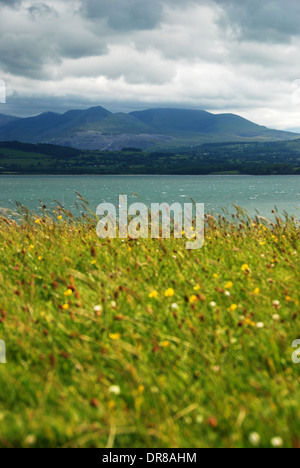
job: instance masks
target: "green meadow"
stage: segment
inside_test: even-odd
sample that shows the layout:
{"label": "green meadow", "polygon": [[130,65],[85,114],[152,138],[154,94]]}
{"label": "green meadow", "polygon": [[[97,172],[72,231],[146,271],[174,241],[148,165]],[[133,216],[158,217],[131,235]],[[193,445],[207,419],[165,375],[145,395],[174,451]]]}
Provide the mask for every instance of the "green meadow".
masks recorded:
{"label": "green meadow", "polygon": [[273,223],[258,218],[251,220],[238,209],[232,219],[207,216],[205,245],[201,250],[191,251],[185,249],[185,239],[131,240],[110,239],[100,240],[95,233],[96,220],[88,214],[76,218],[61,208],[51,213],[45,208],[38,216],[25,210],[17,223],[4,212],[0,220],[0,339],[6,342],[6,364],[0,364],[0,447],[145,447],[149,448],[240,447],[300,447],[300,365],[292,362],[293,342],[300,338],[299,321],[300,316],[299,259],[300,233],[296,220],[275,218]]}

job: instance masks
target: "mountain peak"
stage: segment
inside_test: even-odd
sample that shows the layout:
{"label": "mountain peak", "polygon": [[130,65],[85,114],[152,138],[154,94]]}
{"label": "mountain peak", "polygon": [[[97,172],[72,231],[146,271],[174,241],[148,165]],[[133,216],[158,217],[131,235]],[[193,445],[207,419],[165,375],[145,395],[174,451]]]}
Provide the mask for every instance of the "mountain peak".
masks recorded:
{"label": "mountain peak", "polygon": [[71,110],[63,114],[57,114],[53,112],[47,112],[35,117],[15,119],[7,116],[1,120],[0,115],[0,141],[12,141],[16,140],[26,143],[48,143],[72,146],[82,149],[120,149],[124,147],[153,148],[177,148],[181,146],[200,145],[204,143],[292,140],[300,136],[296,134],[272,130],[252,122],[234,114],[213,114],[203,110],[172,108],[156,108],[128,113],[113,113],[101,106],[95,106],[85,110]]}

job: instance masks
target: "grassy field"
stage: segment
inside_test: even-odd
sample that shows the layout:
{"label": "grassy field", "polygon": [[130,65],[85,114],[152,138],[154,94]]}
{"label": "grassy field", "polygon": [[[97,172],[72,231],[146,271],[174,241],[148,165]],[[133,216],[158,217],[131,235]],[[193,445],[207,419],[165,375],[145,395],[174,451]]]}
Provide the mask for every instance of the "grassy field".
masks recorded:
{"label": "grassy field", "polygon": [[0,338],[7,343],[7,364],[0,364],[0,447],[7,447],[246,447],[300,447],[300,366],[292,363],[292,342],[300,337],[299,322],[299,258],[300,232],[292,219],[272,224],[235,217],[231,222],[207,217],[205,248],[198,251],[186,251],[185,240],[101,240],[96,237],[95,220],[89,217],[74,219],[61,209],[51,215],[46,211],[38,217],[28,212],[19,224],[2,217],[0,224]]}

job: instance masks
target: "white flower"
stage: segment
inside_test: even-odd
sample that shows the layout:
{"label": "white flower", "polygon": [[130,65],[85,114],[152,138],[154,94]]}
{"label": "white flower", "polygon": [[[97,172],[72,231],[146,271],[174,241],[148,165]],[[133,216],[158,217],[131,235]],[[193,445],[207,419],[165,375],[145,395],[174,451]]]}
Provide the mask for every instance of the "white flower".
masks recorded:
{"label": "white flower", "polygon": [[173,255],[173,259],[176,260],[177,258],[177,256],[175,255]]}
{"label": "white flower", "polygon": [[231,295],[229,291],[225,291],[225,295],[229,297]]}
{"label": "white flower", "polygon": [[273,318],[274,321],[279,321],[280,320],[280,316],[278,314],[274,314],[272,318]]}
{"label": "white flower", "polygon": [[213,309],[214,308],[218,305],[213,301],[210,303],[210,305]]}
{"label": "white flower", "polygon": [[202,415],[198,415],[196,418],[196,420],[198,424],[202,424],[204,420],[204,417]]}
{"label": "white flower", "polygon": [[259,434],[255,432],[252,432],[249,436],[249,440],[252,445],[257,446],[261,443],[260,442],[261,438]]}
{"label": "white flower", "polygon": [[93,312],[102,312],[102,306],[101,305],[98,305],[94,306],[93,310],[95,311]]}
{"label": "white flower", "polygon": [[177,303],[173,303],[171,306],[171,307],[173,310],[177,310],[179,308]]}
{"label": "white flower", "polygon": [[114,300],[113,302],[112,300],[111,305],[112,308],[116,308],[117,306],[116,302]]}
{"label": "white flower", "polygon": [[109,392],[113,394],[118,395],[121,393],[120,387],[116,385],[114,385],[109,388]]}
{"label": "white flower", "polygon": [[258,322],[256,325],[256,327],[260,329],[264,328],[264,323],[262,322]]}
{"label": "white flower", "polygon": [[282,446],[283,445],[283,441],[281,437],[275,437],[271,439],[271,443],[273,447],[277,447],[277,448]]}
{"label": "white flower", "polygon": [[280,301],[278,300],[274,300],[272,303],[272,304],[275,308],[279,308],[280,305]]}

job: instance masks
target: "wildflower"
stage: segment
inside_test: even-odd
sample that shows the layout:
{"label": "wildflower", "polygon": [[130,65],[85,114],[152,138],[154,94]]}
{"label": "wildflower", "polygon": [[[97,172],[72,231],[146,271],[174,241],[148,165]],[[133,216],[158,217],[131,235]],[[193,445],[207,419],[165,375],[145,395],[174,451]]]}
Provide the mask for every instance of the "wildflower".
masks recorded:
{"label": "wildflower", "polygon": [[169,347],[170,343],[170,342],[166,340],[162,342],[161,345],[163,347]]}
{"label": "wildflower", "polygon": [[256,325],[256,327],[260,329],[264,328],[264,323],[262,322],[258,322]]}
{"label": "wildflower", "polygon": [[115,408],[116,404],[113,400],[110,400],[108,403],[108,408],[109,410],[113,410]]}
{"label": "wildflower", "polygon": [[95,307],[94,305],[93,311],[97,313],[102,312],[103,308],[102,310],[102,306],[98,305],[96,305]]}
{"label": "wildflower", "polygon": [[138,389],[138,393],[141,394],[143,394],[145,390],[145,389],[144,385],[139,385]]}
{"label": "wildflower", "polygon": [[38,261],[42,261],[43,257],[41,256],[39,256],[38,259]]}
{"label": "wildflower", "polygon": [[245,273],[250,271],[250,269],[248,265],[246,264],[245,263],[242,267],[242,271],[245,272]]}
{"label": "wildflower", "polygon": [[116,307],[117,309],[117,305],[115,301],[112,301],[111,303],[111,307],[115,309]]}
{"label": "wildflower", "polygon": [[69,288],[66,292],[65,290],[64,296],[71,296],[73,293],[74,292],[70,289]]}
{"label": "wildflower", "polygon": [[252,432],[249,436],[249,440],[252,445],[254,446],[258,446],[260,443],[261,438],[259,434],[255,432]]}
{"label": "wildflower", "polygon": [[40,222],[40,219],[36,219],[35,222],[35,224],[40,224],[41,220]]}
{"label": "wildflower", "polygon": [[182,231],[182,236],[186,235],[185,234],[185,231]]}
{"label": "wildflower", "polygon": [[98,262],[94,259],[94,260],[91,261],[91,264],[94,265]]}
{"label": "wildflower", "polygon": [[27,436],[25,440],[26,445],[34,445],[36,442],[36,437],[33,435],[31,434]]}
{"label": "wildflower", "polygon": [[177,310],[179,307],[177,303],[173,303],[171,306],[171,307],[173,310]]}
{"label": "wildflower", "polygon": [[231,296],[230,292],[229,291],[225,291],[225,293],[224,294],[229,297],[230,296]]}
{"label": "wildflower", "polygon": [[282,438],[278,437],[275,437],[271,439],[271,442],[272,446],[278,448],[282,446],[283,444],[283,442]]}
{"label": "wildflower", "polygon": [[199,291],[200,289],[200,285],[196,285],[193,289],[195,291]]}
{"label": "wildflower", "polygon": [[198,415],[196,418],[196,422],[199,424],[202,424],[204,420],[204,417],[202,415]]}
{"label": "wildflower", "polygon": [[197,302],[198,298],[196,295],[192,295],[189,300],[190,305],[191,304],[195,304]]}
{"label": "wildflower", "polygon": [[116,341],[120,339],[121,338],[121,334],[120,333],[116,333],[114,334],[109,334],[109,338],[112,340]]}
{"label": "wildflower", "polygon": [[214,273],[213,276],[213,278],[218,279],[219,278],[218,274]]}
{"label": "wildflower", "polygon": [[227,284],[226,282],[225,289],[231,289],[233,286],[233,284],[230,280]]}
{"label": "wildflower", "polygon": [[256,324],[253,322],[248,318],[246,318],[245,321],[246,324],[252,326],[253,328]]}
{"label": "wildflower", "polygon": [[174,289],[170,288],[166,290],[164,294],[166,298],[167,297],[173,297],[175,293]]}
{"label": "wildflower", "polygon": [[287,302],[291,302],[292,300],[293,299],[289,296],[285,296],[287,297],[285,298]]}
{"label": "wildflower", "polygon": [[260,291],[260,289],[259,288],[255,288],[253,292],[254,295],[259,295]]}
{"label": "wildflower", "polygon": [[154,298],[154,299],[158,297],[158,292],[155,290],[153,291],[149,294],[149,298]]}
{"label": "wildflower", "polygon": [[109,388],[109,392],[113,394],[118,395],[121,393],[120,387],[116,385],[114,385]]}
{"label": "wildflower", "polygon": [[274,314],[272,317],[274,321],[279,321],[280,320],[280,316],[278,314]]}
{"label": "wildflower", "polygon": [[65,304],[62,306],[63,310],[68,310],[69,308],[69,304]]}
{"label": "wildflower", "polygon": [[34,248],[33,244],[32,246],[31,244],[28,249],[29,250],[33,250]]}
{"label": "wildflower", "polygon": [[272,303],[272,305],[276,308],[274,309],[279,309],[280,305],[280,301],[278,300],[274,300]]}
{"label": "wildflower", "polygon": [[210,303],[210,305],[213,309],[214,308],[218,305],[213,301]]}
{"label": "wildflower", "polygon": [[62,215],[61,215],[57,217],[57,220],[61,220],[62,219]]}
{"label": "wildflower", "polygon": [[236,304],[232,304],[229,308],[229,309],[231,312],[235,312],[238,306]]}

